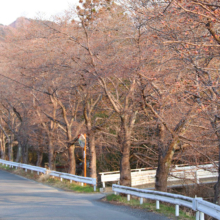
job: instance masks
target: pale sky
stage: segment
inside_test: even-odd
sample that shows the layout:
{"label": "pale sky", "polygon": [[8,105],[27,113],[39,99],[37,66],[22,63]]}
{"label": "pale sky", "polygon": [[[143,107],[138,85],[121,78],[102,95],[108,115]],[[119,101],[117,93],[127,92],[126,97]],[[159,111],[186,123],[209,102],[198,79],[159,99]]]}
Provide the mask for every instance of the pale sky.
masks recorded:
{"label": "pale sky", "polygon": [[11,24],[13,22],[19,17],[35,18],[39,16],[40,15],[47,19],[51,18],[51,16],[62,13],[70,7],[77,4],[80,1],[76,0],[0,0],[0,24],[7,25]]}

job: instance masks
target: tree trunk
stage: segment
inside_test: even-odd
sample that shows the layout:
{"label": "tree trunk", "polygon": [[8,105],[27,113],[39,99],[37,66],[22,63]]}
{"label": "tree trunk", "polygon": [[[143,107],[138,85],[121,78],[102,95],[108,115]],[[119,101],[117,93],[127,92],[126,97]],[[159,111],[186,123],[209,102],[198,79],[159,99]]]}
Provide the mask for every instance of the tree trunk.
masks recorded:
{"label": "tree trunk", "polygon": [[96,180],[97,176],[96,157],[95,140],[95,130],[92,129],[92,122],[91,115],[89,112],[88,114],[85,106],[84,111],[84,116],[87,129],[88,138],[89,156],[90,166],[89,164],[90,172],[90,177],[95,178]]}
{"label": "tree trunk", "polygon": [[75,175],[76,167],[75,154],[74,150],[75,152],[75,145],[72,145],[68,147],[68,167],[69,165],[68,173],[73,174]]}
{"label": "tree trunk", "polygon": [[218,179],[215,185],[214,186],[214,203],[218,205],[220,205],[220,135],[218,127],[218,123],[217,110],[215,110],[216,114],[215,119],[214,117],[214,121],[211,121],[211,124],[218,140],[218,152],[219,150],[218,155],[219,159],[218,170]]}
{"label": "tree trunk", "polygon": [[20,162],[21,158],[21,154],[22,150],[20,143],[18,141],[18,147],[17,151],[16,162]]}
{"label": "tree trunk", "polygon": [[26,164],[28,163],[28,147],[23,144],[25,143],[22,143],[21,146],[22,158],[22,162]]}
{"label": "tree trunk", "polygon": [[45,141],[46,136],[45,138],[45,132],[44,134],[42,129],[41,128],[38,136],[38,141],[37,156],[37,161],[36,166],[37,166],[41,167],[42,165],[43,157],[43,153]]}
{"label": "tree trunk", "polygon": [[[219,157],[218,172],[218,178],[217,182],[214,187],[214,203],[218,205],[220,205],[220,144],[219,145]],[[219,141],[220,142],[220,138]],[[218,137],[219,139],[219,136]]]}
{"label": "tree trunk", "polygon": [[29,147],[27,143],[26,143],[24,147],[25,149],[26,154],[25,155],[25,163],[28,164],[29,160]]}
{"label": "tree trunk", "polygon": [[8,159],[9,157],[11,161],[11,149],[10,147],[11,143],[11,139],[8,135],[4,129],[0,123],[0,125],[1,131],[3,132],[1,137],[2,139],[2,146],[1,151],[2,149],[1,153],[2,153],[1,157],[4,157],[5,160],[6,145],[5,141],[5,137],[6,137],[8,150]]}
{"label": "tree trunk", "polygon": [[174,153],[176,144],[178,139],[178,136],[174,137],[173,138],[172,142],[166,146],[165,145],[165,126],[161,123],[159,123],[157,128],[159,139],[158,147],[159,149],[158,162],[158,166],[156,172],[156,178],[155,185],[155,189],[159,191],[163,191],[166,192],[167,190],[167,182],[169,171]]}
{"label": "tree trunk", "polygon": [[120,144],[122,148],[121,151],[120,170],[120,185],[127,186],[131,186],[131,178],[130,159],[130,133],[128,130],[126,117],[121,118],[121,129],[118,138],[119,146]]}
{"label": "tree trunk", "polygon": [[25,148],[22,144],[21,146],[22,158],[22,162],[25,163],[26,158],[25,160],[26,156],[26,153]]}
{"label": "tree trunk", "polygon": [[131,177],[130,160],[130,146],[125,144],[123,147],[122,152],[120,164],[120,185],[127,186],[131,186]]}
{"label": "tree trunk", "polygon": [[155,189],[159,191],[163,191],[166,192],[167,190],[167,182],[168,176],[170,165],[171,164],[166,162],[168,161],[165,161],[162,157],[162,155],[160,155],[158,159],[158,167],[156,171],[156,176]]}
{"label": "tree trunk", "polygon": [[88,142],[90,154],[90,177],[97,179],[95,178],[97,178],[96,167],[96,155],[95,142],[95,138],[94,133],[89,132],[88,139],[89,141]]}
{"label": "tree trunk", "polygon": [[37,166],[41,167],[43,158],[43,147],[38,147],[37,156],[37,161],[36,166]]}
{"label": "tree trunk", "polygon": [[0,145],[0,149],[1,159],[3,159],[4,161],[5,157],[5,136],[2,131],[0,142],[1,140]]}
{"label": "tree trunk", "polygon": [[218,180],[216,184],[214,186],[214,203],[218,205],[220,204],[220,174],[219,172]]}
{"label": "tree trunk", "polygon": [[49,136],[49,140],[48,153],[49,167],[50,170],[54,170],[54,149],[51,142],[50,138]]}
{"label": "tree trunk", "polygon": [[8,155],[9,161],[13,161],[13,146],[11,137],[9,137],[8,140]]}

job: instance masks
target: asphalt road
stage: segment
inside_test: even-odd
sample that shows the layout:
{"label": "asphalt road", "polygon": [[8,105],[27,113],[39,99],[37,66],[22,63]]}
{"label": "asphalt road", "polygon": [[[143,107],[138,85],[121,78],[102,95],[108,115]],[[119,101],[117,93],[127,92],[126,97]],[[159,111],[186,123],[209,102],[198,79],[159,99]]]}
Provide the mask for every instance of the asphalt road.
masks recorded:
{"label": "asphalt road", "polygon": [[100,201],[104,194],[85,194],[68,192],[50,187],[22,177],[0,170],[0,220],[33,220],[37,219],[44,220],[107,220],[136,220],[140,219],[151,220],[166,220],[166,217],[149,212],[130,208],[125,206],[120,206],[114,205]]}

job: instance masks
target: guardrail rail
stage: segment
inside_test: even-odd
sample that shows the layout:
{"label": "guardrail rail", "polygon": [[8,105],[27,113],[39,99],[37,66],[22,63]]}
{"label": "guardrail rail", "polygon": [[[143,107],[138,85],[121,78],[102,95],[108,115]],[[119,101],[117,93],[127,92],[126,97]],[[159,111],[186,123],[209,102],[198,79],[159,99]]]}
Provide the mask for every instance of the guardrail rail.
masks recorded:
{"label": "guardrail rail", "polygon": [[167,202],[175,205],[175,216],[179,217],[179,206],[184,206],[190,208],[195,211],[196,211],[196,220],[204,220],[204,213],[208,215],[217,219],[220,219],[220,206],[214,204],[203,200],[202,198],[193,198],[176,194],[169,193],[150,190],[139,189],[135,188],[129,187],[113,184],[112,186],[112,190],[116,193],[122,193],[127,195],[127,199],[129,202],[130,198],[130,195],[135,196],[140,198],[140,204],[143,204],[143,198],[149,199],[156,200],[156,209],[160,209],[160,201]]}
{"label": "guardrail rail", "polygon": [[83,186],[84,183],[88,184],[93,185],[94,189],[95,192],[96,190],[96,179],[94,178],[88,177],[84,177],[80,176],[67,173],[59,172],[51,170],[48,170],[48,174],[51,176],[55,176],[60,178],[61,182],[63,179],[67,179],[71,181],[70,182],[74,181],[77,182],[81,182]]}
{"label": "guardrail rail", "polygon": [[45,174],[47,171],[47,169],[45,168],[40,167],[27,164],[20,163],[9,161],[4,160],[0,159],[0,163],[6,165],[6,166],[10,166],[11,168],[15,167],[16,169],[19,168],[25,169],[26,173],[28,171],[26,170],[36,171],[38,174],[38,176],[40,172],[41,173]]}
{"label": "guardrail rail", "polygon": [[0,163],[11,167],[11,168],[15,167],[16,169],[19,168],[25,169],[26,173],[28,171],[26,170],[36,171],[38,174],[39,176],[39,173],[47,174],[51,176],[55,176],[60,178],[61,182],[63,179],[67,179],[71,181],[79,182],[83,184],[86,183],[92,185],[93,185],[94,191],[96,191],[96,179],[94,178],[88,177],[84,177],[71,174],[67,173],[59,172],[40,167],[27,164],[20,163],[9,161],[4,160],[0,159]]}

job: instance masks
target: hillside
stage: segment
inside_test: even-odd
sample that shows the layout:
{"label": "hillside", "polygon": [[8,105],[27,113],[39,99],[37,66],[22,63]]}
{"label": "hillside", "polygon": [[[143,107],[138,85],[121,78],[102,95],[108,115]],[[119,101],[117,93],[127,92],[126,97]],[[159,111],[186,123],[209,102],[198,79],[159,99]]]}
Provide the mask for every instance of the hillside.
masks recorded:
{"label": "hillside", "polygon": [[30,24],[30,19],[28,19],[24,17],[20,17],[18,18],[14,21],[14,22],[9,25],[9,27],[11,27],[15,29],[19,28],[24,27]]}
{"label": "hillside", "polygon": [[7,36],[11,34],[12,34],[12,28],[9,26],[5,26],[0,24],[0,41],[4,41],[6,37]]}
{"label": "hillside", "polygon": [[17,29],[22,28],[23,28],[29,25],[31,21],[29,21],[31,20],[24,17],[20,17],[18,18],[17,18],[14,22],[9,25],[4,25],[0,24],[0,41],[5,41],[6,37],[12,35],[16,32]]}

